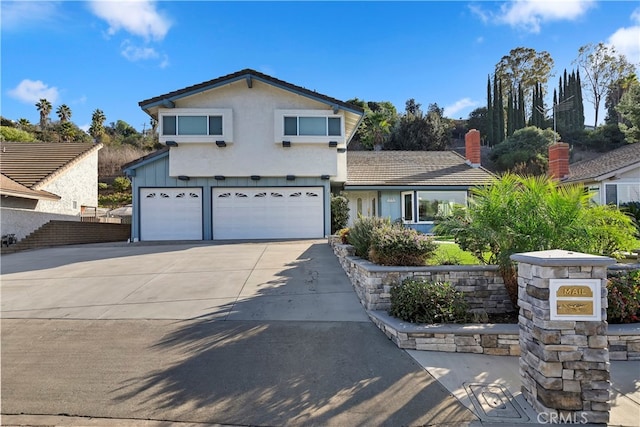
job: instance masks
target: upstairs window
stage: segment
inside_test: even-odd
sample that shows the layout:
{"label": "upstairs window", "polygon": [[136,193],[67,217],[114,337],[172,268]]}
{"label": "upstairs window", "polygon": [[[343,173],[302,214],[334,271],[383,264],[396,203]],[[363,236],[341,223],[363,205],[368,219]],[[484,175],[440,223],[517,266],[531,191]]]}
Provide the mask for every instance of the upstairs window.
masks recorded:
{"label": "upstairs window", "polygon": [[162,118],[162,135],[166,136],[173,135],[195,135],[200,136],[204,135],[215,136],[223,136],[223,115],[164,115]]}
{"label": "upstairs window", "polygon": [[341,117],[312,116],[284,116],[284,136],[341,136]]}

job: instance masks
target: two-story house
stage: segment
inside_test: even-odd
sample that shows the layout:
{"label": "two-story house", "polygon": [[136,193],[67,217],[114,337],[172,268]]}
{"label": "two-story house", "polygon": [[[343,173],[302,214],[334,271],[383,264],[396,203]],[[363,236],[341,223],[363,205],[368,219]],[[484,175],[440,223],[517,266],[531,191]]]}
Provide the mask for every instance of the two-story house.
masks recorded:
{"label": "two-story house", "polygon": [[346,146],[356,131],[363,116],[363,110],[359,107],[277,79],[250,69],[246,69],[229,75],[154,97],[140,102],[140,107],[158,122],[160,142],[167,147],[123,167],[132,182],[133,198],[132,239],[137,240],[192,240],[320,238],[330,234],[330,198],[332,182],[340,186],[347,178]]}

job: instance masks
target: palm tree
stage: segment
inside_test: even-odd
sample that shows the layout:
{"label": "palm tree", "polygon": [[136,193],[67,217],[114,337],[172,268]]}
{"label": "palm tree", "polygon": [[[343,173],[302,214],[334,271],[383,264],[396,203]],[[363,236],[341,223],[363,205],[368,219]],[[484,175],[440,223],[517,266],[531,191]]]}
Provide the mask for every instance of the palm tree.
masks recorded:
{"label": "palm tree", "polygon": [[101,109],[96,109],[92,115],[92,122],[89,131],[90,135],[98,142],[104,133],[104,124],[106,117]]}
{"label": "palm tree", "polygon": [[40,114],[40,126],[43,131],[46,126],[49,119],[48,117],[51,112],[52,108],[52,104],[48,100],[44,99],[40,99],[35,105]]}
{"label": "palm tree", "polygon": [[28,129],[31,125],[31,124],[28,119],[24,118],[20,118],[17,123],[20,129],[24,130]]}
{"label": "palm tree", "polygon": [[71,116],[72,115],[71,110],[66,104],[61,104],[56,111],[61,123],[63,123],[68,122]]}

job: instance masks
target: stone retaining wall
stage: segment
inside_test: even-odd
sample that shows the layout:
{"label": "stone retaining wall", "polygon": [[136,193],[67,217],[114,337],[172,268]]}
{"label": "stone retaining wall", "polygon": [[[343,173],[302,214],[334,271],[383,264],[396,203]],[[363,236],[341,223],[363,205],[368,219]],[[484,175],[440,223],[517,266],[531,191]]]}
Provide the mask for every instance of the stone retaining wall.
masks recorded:
{"label": "stone retaining wall", "polygon": [[339,243],[335,239],[330,241],[334,251],[340,263],[350,279],[361,302],[367,310],[388,310],[390,306],[390,291],[392,286],[400,283],[408,278],[424,279],[436,282],[449,282],[459,291],[463,293],[472,313],[507,313],[514,309],[497,266],[485,266],[481,265],[473,266],[441,266],[405,267],[381,266],[355,256],[353,246]]}
{"label": "stone retaining wall", "polygon": [[451,352],[470,353],[509,356],[520,356],[518,324],[495,324],[491,325],[479,324],[453,325],[448,324],[438,325],[419,325],[411,324],[389,316],[386,312],[378,311],[369,311],[369,318],[400,348],[418,350]]}
{"label": "stone retaining wall", "polygon": [[[390,316],[384,311],[369,311],[368,314],[373,323],[392,341],[400,348],[416,350],[470,353],[506,356],[519,356],[521,351],[519,343],[519,324],[456,324],[424,325],[412,324]],[[607,336],[610,360],[640,360],[640,324],[610,324]]]}
{"label": "stone retaining wall", "polygon": [[[489,313],[503,313],[513,309],[496,266],[449,266],[427,267],[391,267],[379,266],[355,256],[354,246],[342,244],[337,236],[331,236],[329,241],[339,262],[350,279],[359,298],[374,324],[380,329],[400,348],[432,351],[461,352],[496,355],[515,356],[520,354],[518,324],[482,324],[460,325],[453,324],[433,325],[417,325],[401,321],[386,314],[390,304],[390,287],[408,277],[426,277],[430,280],[449,281],[465,294],[472,307],[477,311],[485,311]],[[608,325],[608,343],[610,360],[640,360],[640,324],[629,324],[625,325]],[[609,271],[638,269],[638,265],[618,265],[609,267]],[[486,292],[490,293],[488,301],[479,301]]]}

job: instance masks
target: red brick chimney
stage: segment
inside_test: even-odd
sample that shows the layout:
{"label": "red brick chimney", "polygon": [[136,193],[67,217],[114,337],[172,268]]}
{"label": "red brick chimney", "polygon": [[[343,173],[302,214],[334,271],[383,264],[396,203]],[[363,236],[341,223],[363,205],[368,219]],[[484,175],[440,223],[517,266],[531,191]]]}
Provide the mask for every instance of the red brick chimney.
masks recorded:
{"label": "red brick chimney", "polygon": [[548,150],[549,156],[549,163],[548,176],[555,180],[560,180],[569,175],[569,144],[560,142],[550,145]]}
{"label": "red brick chimney", "polygon": [[468,164],[475,168],[479,167],[481,164],[481,145],[480,132],[475,129],[470,129],[465,136],[465,155]]}

